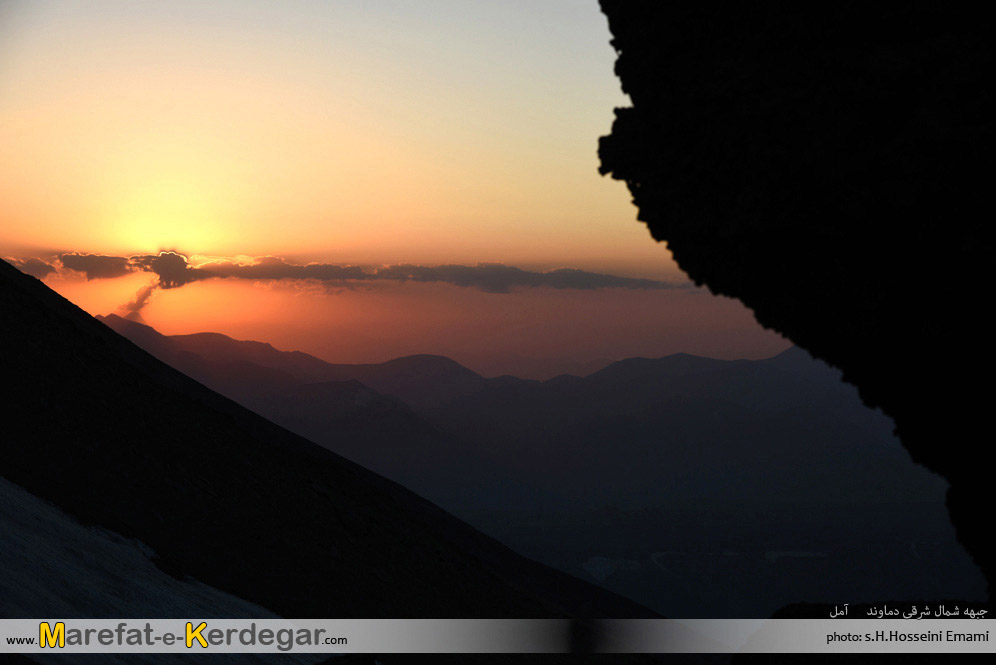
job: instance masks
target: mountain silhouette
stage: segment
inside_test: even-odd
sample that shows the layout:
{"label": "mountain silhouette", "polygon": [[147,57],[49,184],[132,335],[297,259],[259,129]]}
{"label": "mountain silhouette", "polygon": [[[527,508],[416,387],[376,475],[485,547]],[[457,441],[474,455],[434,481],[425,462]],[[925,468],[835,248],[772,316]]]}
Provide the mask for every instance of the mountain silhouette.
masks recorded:
{"label": "mountain silhouette", "polygon": [[[406,357],[380,364],[334,365],[302,352],[282,352],[265,343],[237,340],[215,333],[166,336],[145,325],[113,315],[97,318],[156,357],[207,386],[279,424],[413,490],[436,503],[453,507],[505,502],[505,492],[495,492],[489,480],[479,478],[484,458],[420,415],[401,398],[412,399],[415,404],[445,403],[481,387],[486,380],[446,357],[425,355]],[[536,492],[522,488],[523,496],[535,496]]]}
{"label": "mountain silhouette", "polygon": [[238,393],[243,387],[254,392],[261,387],[279,387],[297,383],[356,381],[383,394],[395,396],[414,406],[434,406],[479,391],[487,380],[447,357],[427,354],[402,357],[383,363],[361,364],[332,364],[300,351],[280,352],[268,343],[236,340],[218,333],[206,333],[166,336],[145,325],[112,314],[96,318],[162,360],[215,389],[226,394]]}
{"label": "mountain silhouette", "polygon": [[[943,507],[944,482],[912,464],[892,434],[892,422],[863,406],[854,388],[842,382],[839,373],[795,347],[769,359],[725,361],[686,354],[618,360],[584,377],[564,375],[544,382],[507,376],[487,379],[442,356],[411,356],[377,364],[336,365],[314,357],[213,334],[164,336],[149,328],[111,316],[101,320],[168,362],[270,419],[408,487],[529,556],[632,597],[666,614],[709,616],[760,616],[800,597],[833,601],[844,588],[854,600],[904,597],[979,598],[981,578],[955,542]],[[738,552],[712,561],[710,552]]]}
{"label": "mountain silhouette", "polygon": [[[191,579],[285,617],[437,617],[654,616],[639,605],[521,557],[405,489],[271,423],[163,364],[47,288],[5,263],[0,263],[0,304],[6,316],[1,336],[10,390],[2,403],[4,478],[83,525],[138,543],[157,568],[178,580]],[[83,604],[78,611],[95,617],[101,609]],[[31,584],[7,578],[5,584]],[[47,528],[39,517],[34,528]]]}

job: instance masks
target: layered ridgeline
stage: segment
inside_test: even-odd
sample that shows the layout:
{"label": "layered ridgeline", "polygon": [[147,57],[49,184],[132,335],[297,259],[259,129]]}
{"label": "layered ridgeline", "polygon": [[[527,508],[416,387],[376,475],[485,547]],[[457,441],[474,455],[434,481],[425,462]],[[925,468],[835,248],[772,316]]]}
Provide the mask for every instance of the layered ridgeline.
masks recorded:
{"label": "layered ridgeline", "polygon": [[[0,409],[5,538],[0,546],[5,565],[0,577],[3,616],[161,616],[195,608],[200,616],[401,617],[651,616],[648,609],[519,556],[403,488],[273,424],[156,360],[35,280],[0,262],[0,300],[6,393]],[[13,565],[28,556],[33,565]]]}
{"label": "layered ridgeline", "polygon": [[335,365],[308,355],[210,333],[164,337],[150,327],[111,315],[101,320],[167,363],[280,424],[418,492],[528,556],[623,593],[671,616],[762,616],[799,599],[827,602],[875,601],[903,597],[982,599],[983,580],[955,540],[944,510],[944,482],[912,463],[892,434],[892,422],[863,406],[854,388],[840,381],[840,374],[796,348],[764,361],[724,361],[679,354],[658,359],[630,358],[584,377],[562,376],[544,382],[509,377],[485,378],[443,356],[410,356],[379,364]]}

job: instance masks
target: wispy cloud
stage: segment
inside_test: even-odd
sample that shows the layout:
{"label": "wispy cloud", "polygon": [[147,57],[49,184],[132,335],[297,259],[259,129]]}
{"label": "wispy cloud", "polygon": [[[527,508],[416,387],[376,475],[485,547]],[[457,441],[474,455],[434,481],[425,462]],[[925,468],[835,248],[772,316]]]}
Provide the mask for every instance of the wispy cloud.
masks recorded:
{"label": "wispy cloud", "polygon": [[508,293],[516,289],[544,287],[558,289],[589,290],[607,288],[654,290],[687,288],[689,284],[620,276],[569,268],[560,268],[548,271],[533,271],[499,263],[427,265],[397,264],[372,267],[326,263],[292,263],[275,256],[206,259],[196,263],[180,252],[166,251],[156,254],[114,256],[73,252],[59,255],[50,262],[37,258],[18,260],[18,268],[40,277],[56,272],[70,271],[81,274],[88,280],[114,278],[133,273],[148,273],[155,276],[155,282],[138,293],[135,300],[124,308],[136,312],[142,309],[156,290],[178,288],[194,282],[212,279],[239,279],[257,281],[297,281],[318,282],[330,288],[377,282],[443,283],[497,294]]}

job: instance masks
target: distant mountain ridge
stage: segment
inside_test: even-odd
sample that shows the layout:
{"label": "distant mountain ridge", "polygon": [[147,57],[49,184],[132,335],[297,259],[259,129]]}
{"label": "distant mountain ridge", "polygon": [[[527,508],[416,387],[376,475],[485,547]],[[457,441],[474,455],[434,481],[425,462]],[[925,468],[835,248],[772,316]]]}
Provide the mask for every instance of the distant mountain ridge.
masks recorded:
{"label": "distant mountain ridge", "polygon": [[[488,386],[514,384],[557,384],[583,379],[628,382],[650,375],[659,377],[661,369],[676,377],[733,364],[756,363],[802,367],[813,362],[806,352],[793,347],[771,358],[757,361],[743,360],[728,361],[680,353],[657,358],[632,357],[613,362],[585,376],[566,374],[542,381],[508,376],[486,378],[445,356],[428,354],[409,355],[378,363],[335,364],[300,351],[281,351],[266,342],[238,340],[219,333],[163,335],[150,326],[110,314],[96,318],[156,356],[195,378],[218,381],[220,377],[212,377],[209,366],[222,366],[228,371],[260,372],[258,379],[275,383],[291,381],[311,382],[356,380],[379,392],[397,397],[414,406],[432,408],[477,392]],[[272,371],[268,379],[265,370]]]}
{"label": "distant mountain ridge", "polygon": [[[422,354],[402,357],[382,363],[358,364],[333,364],[301,351],[279,351],[268,343],[237,340],[218,333],[201,333],[167,336],[146,325],[113,314],[96,318],[162,360],[201,381],[229,391],[238,391],[240,383],[252,380],[273,385],[286,385],[292,382],[312,383],[334,381],[358,381],[376,391],[403,399],[407,402],[420,405],[439,403],[480,389],[488,380],[445,356]],[[231,374],[221,376],[219,369]]]}
{"label": "distant mountain ridge", "polygon": [[[841,382],[839,374],[795,347],[764,360],[721,360],[680,353],[658,358],[626,358],[583,377],[561,376],[544,382],[507,376],[486,379],[445,356],[414,355],[374,364],[332,364],[304,353],[279,351],[266,343],[236,340],[216,333],[163,336],[150,327],[113,316],[97,318],[172,366],[263,415],[437,501],[453,501],[451,509],[465,509],[488,492],[472,490],[502,474],[512,483],[502,500],[525,504],[540,498],[572,504],[597,497],[632,500],[651,491],[674,500],[680,486],[687,496],[703,494],[754,501],[763,497],[814,496],[821,483],[866,497],[909,492],[908,485],[887,485],[895,474],[880,474],[875,483],[869,482],[871,468],[814,477],[808,490],[797,485],[791,465],[835,467],[850,462],[833,449],[870,451],[875,464],[893,465],[904,459],[887,420],[863,407],[853,388]],[[675,470],[673,455],[679,450],[689,469],[679,472],[683,477],[720,454],[739,464],[742,473],[720,485],[695,487],[660,482]],[[628,452],[605,463],[596,451],[599,440],[611,440],[613,450]],[[344,429],[366,433],[362,440],[337,435]],[[642,466],[626,471],[624,459],[643,459]],[[706,441],[715,450],[712,457],[698,451]],[[761,446],[771,451],[763,457],[751,458]],[[546,451],[542,457],[532,454],[538,444]],[[466,491],[453,488],[470,477]]]}
{"label": "distant mountain ridge", "polygon": [[[284,426],[410,488],[527,555],[627,595],[666,614],[690,616],[761,616],[799,598],[821,598],[837,584],[857,600],[906,596],[972,598],[981,579],[955,541],[944,512],[944,482],[912,464],[892,434],[892,422],[863,406],[854,388],[841,381],[840,374],[796,347],[764,360],[719,360],[686,354],[619,360],[583,377],[563,375],[542,382],[508,376],[485,378],[443,356],[417,355],[376,364],[336,365],[313,357],[215,335],[162,336],[149,328],[107,316],[103,321],[198,380]],[[888,574],[857,574],[855,570],[874,570],[883,559],[891,562]],[[785,559],[779,552],[809,552],[807,560]],[[709,552],[737,552],[714,561]]]}
{"label": "distant mountain ridge", "polygon": [[112,316],[96,318],[145,349],[149,353],[194,379],[271,420],[329,448],[366,467],[395,480],[435,502],[459,506],[482,494],[482,487],[473,481],[473,469],[484,463],[482,459],[418,413],[398,395],[431,403],[465,394],[487,381],[446,357],[424,355],[407,357],[377,365],[334,365],[304,353],[279,351],[267,343],[237,340],[215,333],[165,336],[146,325]]}
{"label": "distant mountain ridge", "polygon": [[[163,364],[30,277],[0,261],[0,303],[6,318],[0,330],[8,395],[1,404],[3,477],[78,521],[141,542],[158,568],[177,578],[192,579],[286,617],[406,617],[653,616],[646,608],[519,556],[405,489],[273,424]],[[4,578],[3,585],[31,585],[33,580]],[[98,608],[82,606],[78,610],[97,617]]]}

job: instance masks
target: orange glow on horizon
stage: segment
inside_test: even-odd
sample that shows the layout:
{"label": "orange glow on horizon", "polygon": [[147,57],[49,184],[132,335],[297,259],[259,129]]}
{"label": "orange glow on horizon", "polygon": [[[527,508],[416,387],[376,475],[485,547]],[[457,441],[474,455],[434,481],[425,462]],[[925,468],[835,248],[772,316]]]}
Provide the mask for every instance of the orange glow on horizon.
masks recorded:
{"label": "orange glow on horizon", "polygon": [[[598,175],[597,139],[610,131],[614,107],[628,104],[613,73],[614,55],[606,22],[595,2],[471,3],[455,0],[428,3],[304,2],[133,3],[120,0],[0,4],[0,154],[13,157],[0,161],[0,256],[45,258],[72,252],[127,256],[173,250],[191,257],[277,256],[298,264],[314,262],[368,266],[500,263],[538,272],[564,268],[675,282],[685,280],[666,247],[649,239],[623,184]],[[408,353],[440,353],[495,369],[493,355],[611,356],[688,351],[724,357],[763,355],[785,342],[759,328],[742,306],[681,291],[527,289],[500,295],[443,284],[370,284],[328,296],[309,283],[269,284],[213,279],[153,293],[141,315],[164,333],[215,331],[308,351],[339,362],[381,360]],[[87,282],[69,275],[49,276],[45,282],[93,314],[115,313],[156,280],[152,273],[131,273],[125,277]]]}
{"label": "orange glow on horizon", "polygon": [[[165,335],[217,331],[235,338],[268,342],[282,350],[302,350],[332,362],[379,362],[405,355],[424,353],[447,355],[484,374],[502,373],[511,358],[541,358],[570,360],[617,359],[630,356],[660,356],[681,351],[723,358],[769,357],[790,345],[781,337],[757,326],[750,312],[735,300],[712,297],[698,290],[649,291],[610,289],[577,292],[545,288],[522,289],[503,295],[443,284],[387,283],[327,291],[317,284],[289,282],[257,283],[235,280],[211,280],[157,292],[142,313],[143,321]],[[116,312],[148,283],[129,275],[117,287],[89,300],[94,315]],[[70,298],[77,294],[69,280],[50,280],[51,285]],[[109,285],[120,280],[102,280]]]}
{"label": "orange glow on horizon", "polygon": [[[591,69],[560,71],[569,64],[550,60],[548,72],[529,61],[501,65],[462,53],[472,42],[427,41],[411,54],[385,54],[349,32],[370,10],[345,7],[311,18],[342,38],[312,32],[292,14],[234,13],[240,28],[203,30],[178,25],[176,34],[160,25],[210,9],[187,8],[191,15],[109,2],[115,9],[105,20],[78,7],[11,11],[9,43],[0,66],[0,151],[19,158],[0,162],[0,183],[5,183],[0,244],[116,254],[174,248],[213,254],[284,254],[319,250],[330,260],[393,262],[559,261],[593,253],[607,258],[668,261],[637,222],[624,186],[597,175],[596,141],[611,125],[613,106],[624,102],[614,78],[604,19],[593,9],[577,15],[585,30],[576,37]],[[292,21],[302,32],[291,36],[266,32],[273,21]],[[408,44],[414,37],[399,25],[389,38]],[[592,30],[604,43],[586,41]]]}

